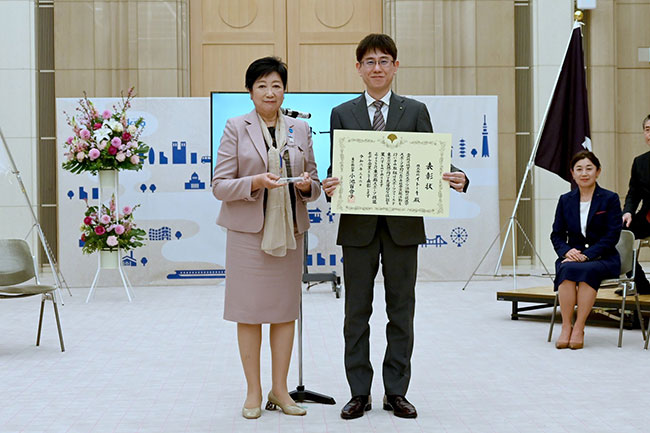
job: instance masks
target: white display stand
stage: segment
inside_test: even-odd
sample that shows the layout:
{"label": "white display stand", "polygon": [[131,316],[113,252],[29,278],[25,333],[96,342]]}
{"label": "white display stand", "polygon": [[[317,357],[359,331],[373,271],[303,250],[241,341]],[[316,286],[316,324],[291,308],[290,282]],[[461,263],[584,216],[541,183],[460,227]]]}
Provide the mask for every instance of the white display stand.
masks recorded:
{"label": "white display stand", "polygon": [[[112,251],[104,250],[98,251],[98,265],[97,270],[89,291],[86,301],[87,304],[93,295],[98,279],[100,273],[102,269],[118,269],[129,303],[133,297],[132,292],[133,288],[127,276],[122,267],[122,260],[121,262],[122,252],[119,247]],[[103,209],[102,205],[107,197],[115,196],[115,212],[119,213],[120,208],[119,203],[119,174],[118,170],[100,170],[98,174],[99,178],[99,194],[98,219],[101,215]]]}

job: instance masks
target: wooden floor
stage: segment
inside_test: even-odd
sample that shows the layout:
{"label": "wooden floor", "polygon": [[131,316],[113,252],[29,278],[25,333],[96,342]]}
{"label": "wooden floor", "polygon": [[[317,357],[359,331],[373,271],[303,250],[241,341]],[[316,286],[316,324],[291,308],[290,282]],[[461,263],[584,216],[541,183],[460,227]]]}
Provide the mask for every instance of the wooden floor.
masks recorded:
{"label": "wooden floor", "polygon": [[[502,301],[508,301],[512,302],[512,309],[511,318],[514,320],[525,317],[530,318],[539,318],[539,315],[530,315],[525,312],[548,308],[552,308],[554,303],[555,293],[552,286],[536,287],[497,292],[497,300]],[[622,297],[615,294],[615,288],[600,288],[594,307],[607,308],[620,308]],[[639,295],[639,300],[641,311],[650,311],[650,295]],[[628,295],[626,298],[626,310],[630,311],[635,308],[635,296]],[[525,306],[521,306],[520,303],[525,303]]]}

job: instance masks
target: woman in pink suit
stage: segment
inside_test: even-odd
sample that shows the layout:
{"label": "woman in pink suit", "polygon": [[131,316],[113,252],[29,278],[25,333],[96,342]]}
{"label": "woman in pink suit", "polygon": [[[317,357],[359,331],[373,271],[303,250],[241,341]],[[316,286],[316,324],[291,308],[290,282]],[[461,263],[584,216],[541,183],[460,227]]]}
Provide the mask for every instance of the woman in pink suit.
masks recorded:
{"label": "woman in pink suit", "polygon": [[299,310],[303,256],[303,233],[310,227],[305,203],[317,199],[321,191],[313,153],[310,127],[306,122],[285,116],[280,112],[287,81],[287,66],[277,57],[266,57],[254,61],[246,70],[245,85],[256,108],[251,112],[228,120],[221,140],[212,182],[213,194],[222,202],[217,224],[227,228],[226,261],[226,281],[224,319],[236,322],[240,354],[247,383],[247,395],[241,414],[246,418],[258,418],[261,414],[262,391],[260,377],[261,324],[269,322],[272,359],[272,387],[268,395],[267,409],[275,409],[278,405],[287,415],[305,415],[305,409],[297,406],[289,394],[286,381],[291,357],[295,323]]}

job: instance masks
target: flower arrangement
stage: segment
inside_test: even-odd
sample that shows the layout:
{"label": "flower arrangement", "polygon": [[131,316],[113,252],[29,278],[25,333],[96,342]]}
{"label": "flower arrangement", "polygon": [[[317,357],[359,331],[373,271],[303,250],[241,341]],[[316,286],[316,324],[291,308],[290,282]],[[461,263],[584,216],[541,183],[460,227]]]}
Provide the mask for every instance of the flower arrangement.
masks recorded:
{"label": "flower arrangement", "polygon": [[63,168],[76,174],[85,171],[95,174],[100,170],[108,169],[125,170],[140,170],[149,150],[149,146],[139,140],[145,124],[144,120],[141,116],[134,121],[130,121],[127,116],[127,111],[131,106],[131,101],[134,96],[134,89],[132,86],[120,103],[111,110],[104,110],[101,114],[87,97],[85,92],[76,109],[79,113],[78,117],[70,116],[66,113],[67,122],[72,128],[74,135],[69,137],[64,144],[66,161],[62,164]]}
{"label": "flower arrangement", "polygon": [[143,241],[147,233],[142,229],[137,228],[133,218],[133,212],[139,205],[133,207],[125,206],[120,215],[116,210],[115,197],[113,196],[109,205],[101,205],[102,210],[100,213],[98,206],[88,206],[85,215],[81,229],[81,239],[84,243],[82,249],[83,253],[88,254],[101,250],[107,250],[112,251],[118,248],[127,251],[144,245]]}

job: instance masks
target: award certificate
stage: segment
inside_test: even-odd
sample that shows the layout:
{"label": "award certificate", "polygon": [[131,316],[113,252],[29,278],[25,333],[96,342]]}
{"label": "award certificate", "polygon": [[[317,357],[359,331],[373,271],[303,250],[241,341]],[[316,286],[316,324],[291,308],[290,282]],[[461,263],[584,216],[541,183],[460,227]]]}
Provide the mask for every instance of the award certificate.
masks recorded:
{"label": "award certificate", "polygon": [[450,171],[451,155],[451,134],[385,131],[335,130],[333,140],[332,177],[339,177],[340,183],[332,198],[331,205],[333,213],[449,217],[449,183],[442,180],[442,174]]}

